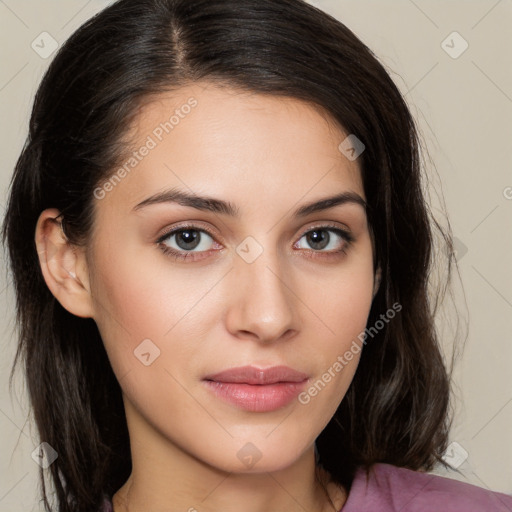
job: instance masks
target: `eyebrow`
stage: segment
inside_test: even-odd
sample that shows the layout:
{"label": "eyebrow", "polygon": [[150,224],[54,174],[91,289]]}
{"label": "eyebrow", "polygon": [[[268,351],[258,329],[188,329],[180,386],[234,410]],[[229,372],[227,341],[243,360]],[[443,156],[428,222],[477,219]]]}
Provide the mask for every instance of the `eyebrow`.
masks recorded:
{"label": "eyebrow", "polygon": [[[178,189],[171,189],[162,191],[149,197],[138,204],[132,209],[135,211],[140,210],[148,206],[163,203],[175,203],[180,205],[194,208],[203,211],[207,211],[227,215],[232,217],[239,218],[239,208],[231,202],[209,197],[200,196],[182,191]],[[359,194],[350,191],[346,191],[333,196],[324,198],[301,206],[293,212],[293,216],[298,217],[304,217],[313,213],[329,209],[339,205],[348,204],[358,204],[367,210],[368,206],[366,202]]]}

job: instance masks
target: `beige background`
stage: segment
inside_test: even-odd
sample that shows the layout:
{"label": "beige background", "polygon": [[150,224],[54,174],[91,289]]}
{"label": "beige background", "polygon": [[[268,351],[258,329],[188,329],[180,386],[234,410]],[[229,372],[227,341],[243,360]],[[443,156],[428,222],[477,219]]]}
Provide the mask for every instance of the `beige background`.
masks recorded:
{"label": "beige background", "polygon": [[[439,320],[440,327],[469,319],[469,332],[464,353],[455,371],[456,415],[451,437],[452,444],[446,456],[463,473],[446,476],[512,494],[512,279],[512,56],[512,0],[451,1],[431,0],[318,0],[311,2],[341,20],[370,47],[391,73],[393,78],[406,97],[417,120],[437,172],[432,179],[443,194],[457,246],[457,254],[466,303],[459,287],[456,294],[461,314],[449,313]],[[110,2],[95,0],[0,0],[0,109],[2,118],[0,144],[0,203],[3,216],[7,188],[15,162],[24,142],[32,99],[39,81],[51,58],[43,59],[30,45],[46,31],[60,44],[83,22]],[[9,394],[7,379],[14,353],[13,318],[13,291],[3,271],[0,286],[2,304],[0,378],[0,512],[42,510],[37,501],[37,466],[30,456],[38,442],[29,419],[22,379],[18,378],[13,396]],[[450,340],[448,333],[444,341],[448,352]],[[433,211],[437,213],[439,205],[433,202]]]}

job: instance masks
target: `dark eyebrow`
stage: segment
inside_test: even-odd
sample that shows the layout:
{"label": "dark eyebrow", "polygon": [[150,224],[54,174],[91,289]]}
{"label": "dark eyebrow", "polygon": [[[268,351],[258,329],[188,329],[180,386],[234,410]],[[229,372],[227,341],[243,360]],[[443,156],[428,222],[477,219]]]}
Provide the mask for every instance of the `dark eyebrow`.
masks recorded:
{"label": "dark eyebrow", "polygon": [[[237,218],[239,217],[239,208],[232,203],[222,200],[209,197],[204,197],[182,191],[178,189],[170,189],[158,193],[142,201],[133,208],[134,211],[142,209],[150,205],[164,203],[176,203],[180,205],[194,208],[200,210],[223,214]],[[353,203],[361,205],[366,211],[367,203],[358,193],[346,191],[342,193],[306,204],[295,210],[293,214],[296,217],[304,217],[310,214],[328,209],[342,204]]]}
{"label": "dark eyebrow", "polygon": [[325,210],[336,206],[351,203],[361,205],[366,212],[367,208],[367,203],[358,193],[348,191],[336,195],[306,204],[294,211],[294,216],[299,217],[303,217],[313,213]]}

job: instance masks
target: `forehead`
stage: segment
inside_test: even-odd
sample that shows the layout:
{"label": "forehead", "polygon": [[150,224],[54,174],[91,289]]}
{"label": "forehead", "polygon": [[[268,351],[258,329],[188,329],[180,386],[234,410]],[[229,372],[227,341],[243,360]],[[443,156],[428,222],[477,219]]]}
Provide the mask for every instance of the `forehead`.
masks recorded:
{"label": "forehead", "polygon": [[307,195],[314,196],[337,191],[353,191],[365,198],[358,162],[347,159],[338,148],[347,135],[331,116],[319,107],[294,98],[265,95],[229,87],[205,83],[194,83],[174,91],[157,95],[147,99],[137,112],[128,133],[130,150],[121,165],[125,167],[125,177],[110,195],[133,206],[145,195],[176,185],[197,193],[206,192],[213,196],[237,195],[249,202],[257,196],[260,202],[264,200],[263,192],[270,202],[288,197],[292,203]]}

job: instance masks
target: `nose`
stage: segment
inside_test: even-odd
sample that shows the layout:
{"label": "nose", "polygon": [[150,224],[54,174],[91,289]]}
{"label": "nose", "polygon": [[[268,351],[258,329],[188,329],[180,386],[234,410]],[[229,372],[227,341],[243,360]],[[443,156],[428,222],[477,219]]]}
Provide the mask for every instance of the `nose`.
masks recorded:
{"label": "nose", "polygon": [[286,271],[285,263],[276,251],[266,249],[252,262],[242,256],[236,255],[234,262],[234,268],[229,274],[229,308],[226,315],[226,322],[227,328],[232,335],[241,339],[251,339],[265,343],[288,339],[297,333],[299,327],[297,311],[298,301],[290,271]]}

